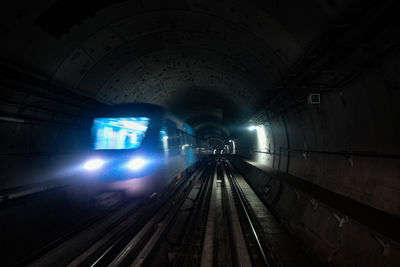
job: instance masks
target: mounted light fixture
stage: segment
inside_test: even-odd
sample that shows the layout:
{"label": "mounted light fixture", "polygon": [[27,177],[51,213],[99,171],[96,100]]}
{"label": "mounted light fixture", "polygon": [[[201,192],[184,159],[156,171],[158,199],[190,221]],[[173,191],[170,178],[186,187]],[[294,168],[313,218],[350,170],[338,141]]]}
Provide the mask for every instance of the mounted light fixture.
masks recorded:
{"label": "mounted light fixture", "polygon": [[249,132],[250,131],[253,131],[257,129],[259,127],[257,126],[252,125],[248,127]]}

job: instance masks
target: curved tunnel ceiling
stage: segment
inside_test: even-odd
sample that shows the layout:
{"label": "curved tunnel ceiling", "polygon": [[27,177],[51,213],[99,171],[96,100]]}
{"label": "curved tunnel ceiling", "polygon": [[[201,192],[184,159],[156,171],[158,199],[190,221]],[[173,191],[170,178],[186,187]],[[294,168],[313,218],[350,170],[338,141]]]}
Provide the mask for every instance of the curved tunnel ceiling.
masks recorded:
{"label": "curved tunnel ceiling", "polygon": [[[4,14],[9,42],[2,44],[2,61],[13,58],[14,62],[24,66],[54,83],[110,104],[137,102],[145,102],[162,105],[190,123],[203,136],[218,136],[223,139],[229,136],[229,128],[236,122],[246,118],[267,98],[277,93],[276,84],[285,72],[304,52],[306,46],[314,37],[341,9],[340,1],[286,1],[282,3],[255,1],[98,1],[85,8],[77,1],[63,1],[48,1],[34,5],[23,4],[27,9],[22,11],[15,7],[15,13],[23,13],[22,17],[11,12]],[[70,11],[68,18],[62,15],[66,11]]]}

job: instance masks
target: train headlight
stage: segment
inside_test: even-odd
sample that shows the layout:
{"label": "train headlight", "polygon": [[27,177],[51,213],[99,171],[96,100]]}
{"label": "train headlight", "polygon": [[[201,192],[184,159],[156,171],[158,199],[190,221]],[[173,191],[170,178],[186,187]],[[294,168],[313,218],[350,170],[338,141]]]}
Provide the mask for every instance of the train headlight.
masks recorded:
{"label": "train headlight", "polygon": [[138,170],[144,167],[147,163],[147,161],[143,158],[138,157],[133,159],[128,163],[128,167],[132,170]]}
{"label": "train headlight", "polygon": [[96,170],[100,168],[104,165],[105,161],[100,159],[92,159],[88,161],[83,165],[84,169],[89,170]]}

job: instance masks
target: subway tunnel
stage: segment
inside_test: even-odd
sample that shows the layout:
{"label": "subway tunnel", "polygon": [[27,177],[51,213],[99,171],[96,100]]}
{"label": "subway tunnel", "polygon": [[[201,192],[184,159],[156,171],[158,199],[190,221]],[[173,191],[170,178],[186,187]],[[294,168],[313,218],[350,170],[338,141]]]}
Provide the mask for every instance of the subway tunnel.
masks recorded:
{"label": "subway tunnel", "polygon": [[[0,20],[0,125],[1,129],[0,186],[2,247],[8,247],[0,260],[6,266],[64,266],[88,266],[88,259],[78,263],[60,256],[47,265],[36,260],[55,248],[58,240],[67,240],[81,226],[75,223],[101,211],[89,211],[92,204],[105,213],[109,209],[82,198],[92,184],[82,181],[74,168],[87,152],[91,122],[102,111],[123,104],[146,103],[160,106],[192,127],[197,140],[197,149],[203,151],[204,170],[197,172],[215,174],[216,184],[242,177],[231,185],[233,189],[245,184],[233,198],[236,203],[251,187],[254,201],[259,201],[270,215],[268,223],[254,223],[261,232],[260,243],[268,253],[261,253],[247,244],[248,255],[257,254],[250,262],[255,266],[400,266],[400,53],[399,4],[395,1],[353,0],[349,1],[329,0],[277,1],[243,0],[104,0],[92,1],[58,0],[35,1],[15,0],[2,4]],[[152,266],[170,266],[205,265],[204,250],[189,250],[201,260],[178,259],[184,253],[172,251],[169,244],[159,246],[168,256],[166,262],[145,262]],[[213,260],[213,266],[244,266],[235,234],[229,250],[236,251],[237,260]],[[227,249],[217,246],[213,253],[222,258]],[[243,227],[246,212],[238,209],[239,221]],[[122,211],[121,204],[112,196],[110,201]],[[231,203],[228,190],[221,202]],[[251,231],[244,227],[242,233],[246,240]],[[256,208],[249,216],[262,217]],[[251,207],[253,200],[247,199],[244,204]],[[232,221],[226,228],[236,229]],[[209,203],[214,191],[210,189]],[[284,237],[275,234],[280,231]]]}

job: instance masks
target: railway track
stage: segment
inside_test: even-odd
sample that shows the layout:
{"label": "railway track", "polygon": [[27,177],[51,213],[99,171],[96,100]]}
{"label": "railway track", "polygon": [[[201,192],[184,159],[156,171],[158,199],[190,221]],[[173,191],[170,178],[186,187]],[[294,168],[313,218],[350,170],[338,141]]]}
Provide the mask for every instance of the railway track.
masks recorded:
{"label": "railway track", "polygon": [[43,255],[30,262],[30,266],[194,266],[280,266],[279,260],[273,254],[274,249],[270,247],[265,232],[254,208],[254,201],[248,198],[248,193],[249,188],[227,160],[221,157],[210,159],[202,164],[192,173],[179,181],[174,189],[162,197],[146,202],[141,201],[122,207],[114,213],[85,230],[53,248]]}
{"label": "railway track", "polygon": [[134,236],[144,227],[147,222],[151,220],[162,206],[170,206],[176,201],[173,196],[179,196],[194,178],[198,177],[199,170],[187,176],[187,178],[183,178],[178,181],[174,190],[170,190],[162,196],[149,199],[137,199],[133,202],[127,202],[122,204],[116,205],[105,212],[88,216],[84,223],[72,231],[65,234],[16,263],[14,266],[80,266],[96,266],[105,265],[105,262],[117,254],[130,237]]}

